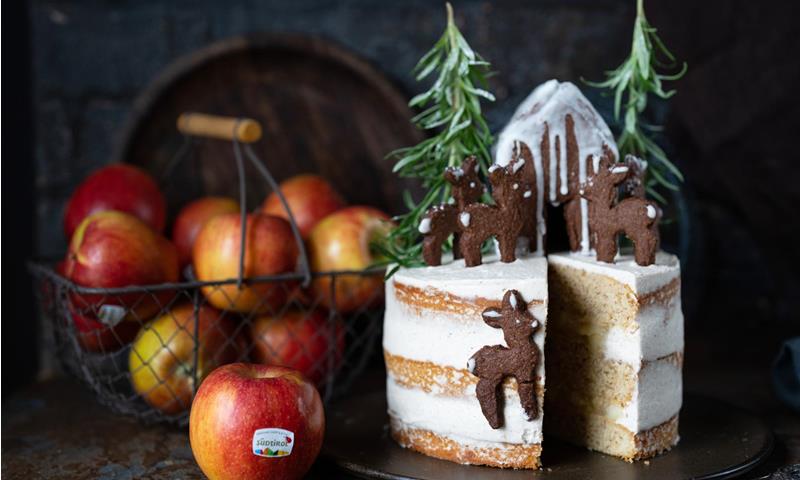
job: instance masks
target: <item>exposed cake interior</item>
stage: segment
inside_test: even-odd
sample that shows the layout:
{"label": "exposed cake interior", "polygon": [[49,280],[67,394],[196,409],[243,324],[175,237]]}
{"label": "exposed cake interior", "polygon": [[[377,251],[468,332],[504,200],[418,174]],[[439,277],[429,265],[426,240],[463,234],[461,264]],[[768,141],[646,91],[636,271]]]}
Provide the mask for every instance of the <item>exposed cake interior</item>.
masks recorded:
{"label": "exposed cake interior", "polygon": [[683,324],[680,295],[680,269],[677,257],[664,253],[658,253],[655,265],[640,267],[628,256],[618,256],[615,264],[605,264],[581,253],[549,254],[550,316],[548,326],[547,364],[548,386],[545,402],[548,415],[545,428],[547,432],[579,445],[620,457],[628,461],[647,458],[669,449],[678,441],[677,427],[682,398]]}
{"label": "exposed cake interior", "polygon": [[[482,266],[466,268],[462,259],[441,266],[399,270],[387,283],[383,344],[387,370],[387,396],[392,435],[402,445],[432,456],[462,463],[519,468],[535,468],[539,466],[539,455],[541,451],[544,383],[544,346],[547,309],[547,260],[541,257],[525,257],[508,264],[487,258]],[[517,290],[528,304],[528,309],[542,325],[532,336],[541,353],[536,369],[536,395],[539,407],[538,417],[529,420],[522,408],[515,381],[509,378],[502,386],[504,426],[492,429],[483,414],[475,392],[478,379],[468,369],[468,360],[481,348],[488,345],[505,345],[503,331],[486,325],[481,315],[486,308],[500,306],[504,293],[511,289]]]}

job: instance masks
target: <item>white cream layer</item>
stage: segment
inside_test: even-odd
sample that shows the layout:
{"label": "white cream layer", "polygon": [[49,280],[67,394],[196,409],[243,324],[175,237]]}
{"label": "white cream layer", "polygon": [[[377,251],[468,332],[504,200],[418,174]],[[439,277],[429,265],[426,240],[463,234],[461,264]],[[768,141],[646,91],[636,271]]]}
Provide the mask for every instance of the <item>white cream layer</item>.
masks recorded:
{"label": "white cream layer", "polygon": [[[509,263],[500,262],[496,257],[485,257],[482,265],[466,268],[463,259],[454,261],[435,267],[430,266],[400,270],[391,278],[400,283],[426,290],[432,288],[465,299],[484,298],[501,300],[506,290],[515,289],[522,293],[525,301],[547,298],[547,260],[541,257],[530,255]],[[387,292],[392,286],[387,282]]]}
{"label": "white cream layer", "polygon": [[684,328],[680,294],[679,292],[668,301],[666,306],[659,304],[648,304],[640,308],[635,320],[637,328],[631,331],[621,327],[615,326],[610,329],[603,340],[603,353],[606,358],[630,364],[638,370],[643,360],[654,360],[676,352],[682,352],[684,347]]}
{"label": "white cream layer", "polygon": [[527,444],[539,444],[542,439],[542,416],[541,407],[536,419],[529,421],[522,409],[517,391],[506,391],[503,411],[504,419],[503,428],[492,429],[483,415],[473,387],[466,395],[457,397],[433,395],[416,388],[407,388],[397,385],[391,375],[387,379],[387,398],[389,414],[403,423],[406,427],[424,429],[454,440],[463,445],[477,447],[496,447],[498,443]]}
{"label": "white cream layer", "polygon": [[639,372],[639,380],[631,401],[626,407],[620,410],[619,407],[610,407],[607,412],[607,417],[612,419],[618,424],[635,433],[647,430],[667,421],[679,412],[682,404],[682,368],[669,360],[665,359],[647,363]]}
{"label": "white cream layer", "polygon": [[638,295],[649,293],[666,285],[671,281],[680,276],[680,264],[678,258],[674,255],[661,251],[656,254],[656,262],[649,266],[639,266],[635,261],[632,255],[617,255],[614,264],[597,261],[595,255],[586,255],[575,252],[566,252],[549,254],[547,260],[551,263],[565,265],[577,269],[610,277],[630,287]]}

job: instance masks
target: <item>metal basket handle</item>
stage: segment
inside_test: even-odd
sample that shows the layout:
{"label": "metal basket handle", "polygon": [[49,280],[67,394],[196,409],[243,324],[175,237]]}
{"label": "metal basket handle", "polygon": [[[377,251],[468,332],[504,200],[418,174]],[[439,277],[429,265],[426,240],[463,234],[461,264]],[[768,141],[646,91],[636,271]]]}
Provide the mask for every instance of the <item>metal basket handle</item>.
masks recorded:
{"label": "metal basket handle", "polygon": [[241,220],[241,231],[239,269],[237,280],[237,287],[241,288],[243,283],[246,230],[247,223],[246,196],[246,185],[242,149],[244,154],[267,182],[272,190],[276,193],[288,215],[291,229],[299,250],[300,257],[304,278],[302,285],[306,288],[311,282],[311,273],[305,246],[296,223],[294,216],[281,190],[263,161],[253,151],[250,144],[259,141],[262,136],[262,128],[258,121],[248,118],[228,117],[189,112],[179,115],[177,122],[177,129],[185,135],[189,136],[213,138],[231,141],[233,145],[233,149],[238,171]]}

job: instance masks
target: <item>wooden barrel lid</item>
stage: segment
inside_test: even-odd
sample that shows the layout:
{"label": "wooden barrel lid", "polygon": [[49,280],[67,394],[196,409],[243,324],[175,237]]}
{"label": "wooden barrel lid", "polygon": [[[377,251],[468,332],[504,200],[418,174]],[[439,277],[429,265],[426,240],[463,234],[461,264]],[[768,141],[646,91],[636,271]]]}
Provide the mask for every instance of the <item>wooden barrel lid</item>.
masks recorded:
{"label": "wooden barrel lid", "polygon": [[[409,122],[412,115],[405,96],[380,73],[358,57],[326,40],[304,36],[262,34],[232,38],[213,44],[175,62],[139,96],[115,154],[115,160],[139,165],[159,176],[183,145],[184,137],[176,130],[176,120],[182,112],[190,111],[221,115],[252,118],[260,122],[264,130],[263,138],[252,147],[278,180],[304,172],[319,173],[332,182],[351,204],[370,204],[392,213],[403,212],[402,189],[415,186],[401,182],[391,171],[394,161],[384,157],[393,149],[418,143],[423,135]],[[176,207],[202,194],[238,196],[238,185],[232,144],[226,141],[201,139],[196,141],[191,152],[165,180],[163,186],[173,214]],[[247,169],[248,208],[256,208],[270,190],[249,163]]]}

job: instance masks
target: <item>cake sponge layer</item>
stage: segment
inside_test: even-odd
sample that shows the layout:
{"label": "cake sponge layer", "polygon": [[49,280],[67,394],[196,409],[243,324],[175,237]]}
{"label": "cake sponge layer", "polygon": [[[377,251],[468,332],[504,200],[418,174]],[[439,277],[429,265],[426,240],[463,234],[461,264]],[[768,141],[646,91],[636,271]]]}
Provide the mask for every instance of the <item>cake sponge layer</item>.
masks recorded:
{"label": "cake sponge layer", "polygon": [[476,465],[484,465],[503,468],[528,469],[535,469],[540,467],[541,444],[497,444],[483,447],[467,446],[457,441],[428,430],[411,427],[392,417],[390,423],[392,438],[402,446],[433,457],[458,463]]}

